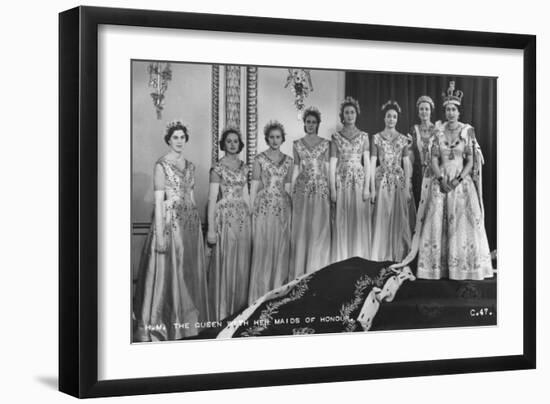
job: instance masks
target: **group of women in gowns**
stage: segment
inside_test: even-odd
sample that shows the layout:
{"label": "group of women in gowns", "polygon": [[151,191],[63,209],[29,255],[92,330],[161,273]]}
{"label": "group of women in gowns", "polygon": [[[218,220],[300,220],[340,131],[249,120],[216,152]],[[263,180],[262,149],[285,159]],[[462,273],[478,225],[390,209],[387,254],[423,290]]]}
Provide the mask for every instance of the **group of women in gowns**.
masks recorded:
{"label": "group of women in gowns", "polygon": [[134,304],[135,325],[134,341],[175,339],[196,335],[201,329],[178,325],[224,319],[249,305],[266,293],[288,282],[332,263],[356,256],[375,261],[393,261],[404,267],[418,255],[418,278],[485,279],[493,274],[483,219],[483,206],[472,172],[479,174],[480,152],[472,127],[458,121],[461,97],[455,97],[454,90],[443,100],[447,122],[434,124],[430,119],[435,105],[429,96],[421,96],[416,103],[420,123],[413,126],[409,135],[398,133],[396,126],[401,109],[397,102],[390,100],[382,106],[384,129],[371,137],[354,125],[361,110],[356,100],[347,96],[340,108],[341,130],[332,135],[331,141],[317,135],[322,114],[312,106],[303,112],[304,136],[293,143],[293,158],[279,151],[287,135],[282,124],[270,121],[263,130],[269,148],[256,156],[252,166],[250,196],[248,190],[249,169],[238,157],[244,145],[240,132],[232,127],[223,131],[219,145],[226,154],[210,170],[207,241],[213,247],[209,265],[206,269],[201,226],[193,195],[193,165],[181,157],[182,141],[188,139],[187,128],[172,124],[164,138],[173,150],[157,162],[155,170],[155,216],[143,253]]}

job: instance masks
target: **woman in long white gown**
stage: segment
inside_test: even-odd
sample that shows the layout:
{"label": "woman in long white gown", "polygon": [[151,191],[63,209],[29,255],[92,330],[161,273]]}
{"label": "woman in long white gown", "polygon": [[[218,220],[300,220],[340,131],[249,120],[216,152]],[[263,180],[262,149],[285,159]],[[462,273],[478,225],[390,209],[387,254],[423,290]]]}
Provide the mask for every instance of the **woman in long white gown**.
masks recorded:
{"label": "woman in long white gown", "polygon": [[371,259],[371,218],[370,185],[369,135],[356,127],[356,120],[360,112],[359,103],[351,97],[346,97],[340,107],[340,120],[343,128],[332,135],[331,148],[330,171],[331,199],[333,203],[332,236],[332,247],[331,260],[334,262],[357,256],[367,259]]}
{"label": "woman in long white gown", "polygon": [[428,279],[448,278],[458,280],[479,280],[494,276],[487,237],[484,225],[484,214],[481,193],[480,168],[483,159],[475,137],[474,128],[470,125],[459,121],[461,104],[463,93],[455,89],[455,83],[450,81],[450,86],[444,97],[445,121],[433,142],[432,151],[432,167],[434,179],[431,184],[430,197],[419,209],[419,214],[425,219],[417,222],[418,241],[415,243],[418,250],[418,277]]}
{"label": "woman in long white gown", "polygon": [[280,147],[286,136],[283,125],[276,121],[271,121],[264,127],[264,136],[269,149],[256,155],[253,165],[252,180],[250,196],[252,209],[252,229],[253,233],[251,271],[249,299],[250,304],[265,293],[281,286],[288,281],[290,250],[291,224],[291,203],[290,190],[293,162],[291,157],[281,152]]}
{"label": "woman in long white gown", "polygon": [[329,167],[329,155],[330,141],[319,136],[318,131],[321,120],[321,113],[316,107],[308,107],[303,114],[303,119],[305,135],[293,143],[294,166],[292,184],[292,219],[291,242],[291,256],[288,280],[292,280],[304,274],[313,272],[329,264],[331,235],[329,181],[328,175]]}
{"label": "woman in long white gown", "polygon": [[200,219],[194,196],[194,164],[184,158],[182,152],[189,138],[188,130],[179,120],[168,124],[165,141],[170,148],[169,152],[157,161],[154,174],[155,204],[152,224],[141,255],[138,282],[134,299],[133,310],[136,321],[132,339],[137,342],[173,340],[196,335],[200,330],[194,324],[209,319],[203,237]]}
{"label": "woman in long white gown", "polygon": [[248,301],[250,274],[251,242],[251,223],[247,179],[248,170],[244,162],[239,159],[239,154],[244,146],[240,132],[236,129],[230,128],[223,131],[220,142],[220,148],[226,154],[211,168],[208,213],[208,226],[207,239],[210,244],[214,245],[210,261],[208,281],[209,296],[214,320],[222,320],[246,306]]}
{"label": "woman in long white gown", "polygon": [[372,259],[376,261],[400,261],[406,256],[410,248],[411,240],[411,223],[410,215],[414,213],[409,208],[411,193],[411,169],[408,150],[409,140],[405,135],[398,132],[396,126],[401,109],[397,102],[390,100],[382,106],[385,125],[384,130],[374,135],[371,147],[371,183],[372,197],[374,201],[373,226]]}

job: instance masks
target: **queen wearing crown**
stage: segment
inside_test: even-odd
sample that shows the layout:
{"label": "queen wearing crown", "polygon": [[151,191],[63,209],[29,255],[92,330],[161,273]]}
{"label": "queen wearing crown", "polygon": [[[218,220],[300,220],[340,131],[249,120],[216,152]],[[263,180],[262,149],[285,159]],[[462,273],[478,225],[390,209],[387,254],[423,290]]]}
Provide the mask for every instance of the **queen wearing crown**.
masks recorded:
{"label": "queen wearing crown", "polygon": [[189,139],[189,131],[181,121],[175,121],[168,124],[164,139],[171,150],[156,162],[154,172],[154,211],[152,224],[143,249],[140,262],[138,282],[134,299],[133,311],[136,322],[133,334],[133,341],[137,342],[174,340],[195,335],[200,331],[194,327],[194,323],[209,320],[203,237],[202,228],[194,197],[194,181],[195,165],[183,157],[183,151]]}
{"label": "queen wearing crown", "polygon": [[414,256],[418,248],[418,277],[426,279],[448,278],[458,280],[479,280],[494,276],[487,237],[484,225],[484,216],[481,189],[481,166],[483,159],[480,149],[476,141],[474,129],[471,125],[460,122],[463,93],[455,88],[455,82],[451,81],[447,92],[443,94],[443,104],[446,120],[440,127],[434,139],[431,151],[431,166],[434,179],[431,184],[430,198],[419,206],[415,240],[410,256]]}

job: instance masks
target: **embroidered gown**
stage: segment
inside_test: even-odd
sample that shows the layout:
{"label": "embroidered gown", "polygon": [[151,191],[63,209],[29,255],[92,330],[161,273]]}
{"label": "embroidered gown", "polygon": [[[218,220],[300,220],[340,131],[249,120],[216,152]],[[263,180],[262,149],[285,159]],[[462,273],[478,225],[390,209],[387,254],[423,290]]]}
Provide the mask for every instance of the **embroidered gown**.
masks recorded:
{"label": "embroidered gown", "polygon": [[253,251],[252,255],[249,303],[253,303],[257,298],[287,282],[289,270],[291,223],[291,199],[284,187],[291,179],[293,162],[291,157],[284,155],[280,162],[273,162],[264,151],[255,158],[260,167],[259,178],[253,179],[261,179],[262,189],[257,193],[254,203],[252,220],[253,226]]}
{"label": "embroidered gown", "polygon": [[438,130],[435,124],[431,124],[427,130],[428,136],[422,136],[422,128],[417,124],[412,127],[410,132],[411,134],[409,153],[411,157],[413,171],[412,174],[412,185],[415,205],[419,206],[421,201],[422,193],[430,188],[431,179],[433,176],[431,164],[431,143]]}
{"label": "embroidered gown", "polygon": [[[154,218],[141,255],[138,283],[134,300],[134,312],[137,322],[133,337],[134,341],[150,341],[173,340],[196,335],[200,330],[195,329],[195,322],[209,320],[203,236],[199,214],[191,195],[194,185],[195,166],[191,162],[185,161],[185,169],[181,169],[173,162],[163,157],[157,163],[161,167],[164,174],[164,182],[165,200],[163,206],[164,228],[167,251],[161,254],[156,252],[156,231]],[[183,325],[188,322],[188,329]]]}
{"label": "embroidered gown", "polygon": [[[336,186],[337,198],[334,212],[332,230],[332,262],[341,261],[351,257],[357,256],[370,259],[371,253],[371,200],[363,201],[363,191],[365,183],[364,165],[362,163],[362,154],[369,151],[369,141],[367,133],[358,131],[351,139],[338,132],[332,135],[332,144],[337,150],[338,163],[336,169]],[[368,160],[365,164],[369,164]]]}
{"label": "embroidered gown", "polygon": [[374,135],[371,150],[371,156],[378,156],[379,165],[375,169],[375,182],[376,196],[373,217],[373,228],[372,259],[376,261],[400,261],[405,257],[409,250],[411,242],[411,223],[415,222],[409,217],[411,213],[407,199],[407,194],[404,171],[402,164],[403,157],[408,155],[408,139],[405,135],[399,134],[392,139],[387,140],[379,133]]}
{"label": "embroidered gown", "polygon": [[[433,279],[447,278],[459,280],[479,280],[493,276],[493,272],[488,242],[484,224],[482,200],[472,177],[477,171],[475,164],[471,174],[464,177],[457,187],[445,194],[441,191],[439,181],[433,180],[431,184],[431,196],[427,202],[425,218],[421,228],[418,246],[418,278]],[[433,156],[439,157],[441,174],[447,177],[449,182],[460,174],[464,166],[465,157],[476,158],[471,154],[475,151],[473,127],[462,123],[461,132],[456,141],[451,144],[442,131],[436,136],[432,149]]]}
{"label": "embroidered gown", "polygon": [[294,142],[294,164],[299,165],[300,171],[294,187],[292,199],[293,206],[292,213],[291,256],[289,275],[289,281],[294,279],[306,273],[310,273],[329,264],[331,239],[329,185],[327,168],[330,142],[325,139],[311,149],[301,138]]}
{"label": "embroidered gown", "polygon": [[249,208],[243,197],[243,189],[247,184],[247,169],[242,161],[240,167],[236,169],[230,168],[221,163],[217,163],[211,170],[216,182],[220,183],[221,197],[216,204],[215,211],[215,224],[217,241],[212,251],[210,262],[208,285],[214,320],[222,320],[246,306],[248,301],[250,273],[251,239],[251,224]]}

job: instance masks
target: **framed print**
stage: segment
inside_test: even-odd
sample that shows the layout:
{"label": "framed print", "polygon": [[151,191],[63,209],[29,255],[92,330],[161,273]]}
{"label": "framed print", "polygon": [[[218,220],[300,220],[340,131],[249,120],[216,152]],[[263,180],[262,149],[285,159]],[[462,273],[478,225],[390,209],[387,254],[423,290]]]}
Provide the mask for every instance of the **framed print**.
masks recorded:
{"label": "framed print", "polygon": [[81,7],[60,13],[60,390],[79,398],[535,368],[535,94],[535,36],[187,13]]}

